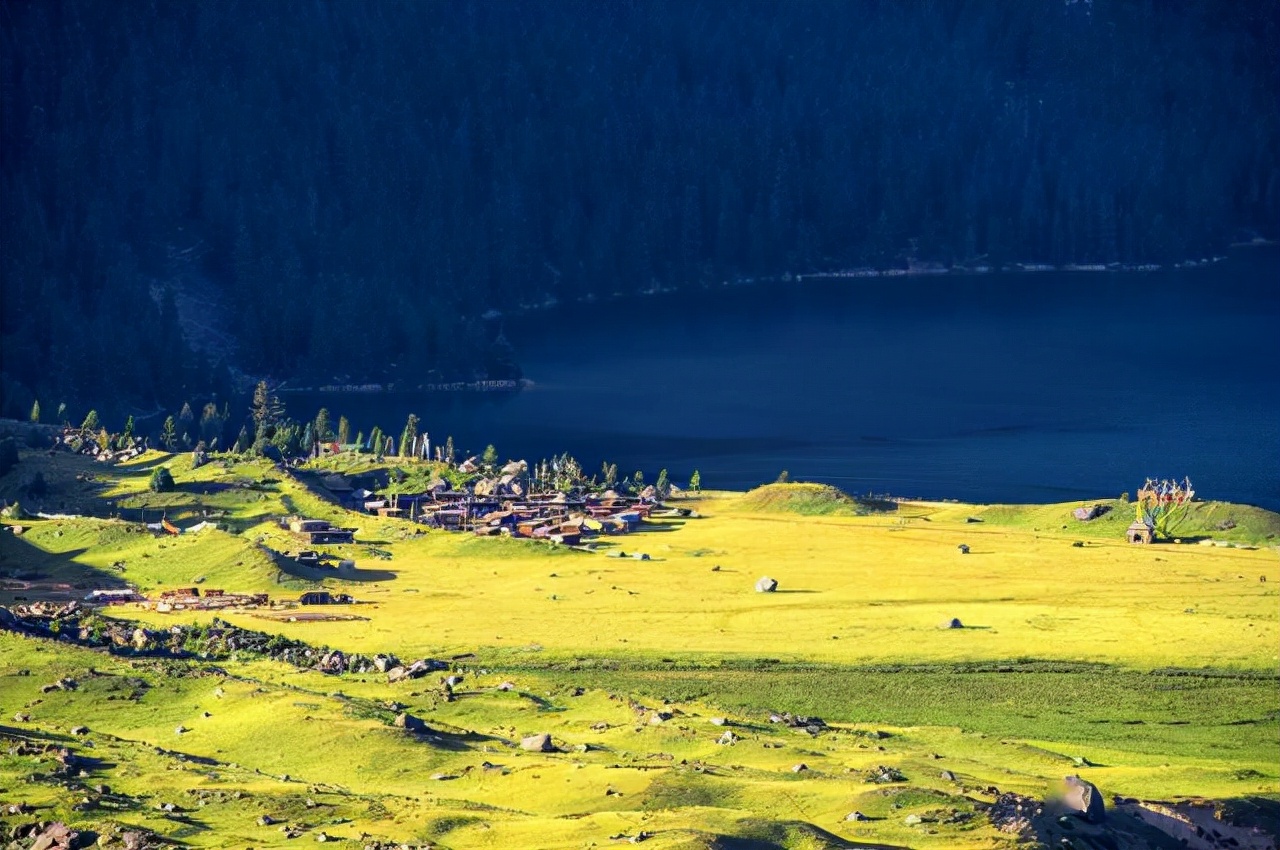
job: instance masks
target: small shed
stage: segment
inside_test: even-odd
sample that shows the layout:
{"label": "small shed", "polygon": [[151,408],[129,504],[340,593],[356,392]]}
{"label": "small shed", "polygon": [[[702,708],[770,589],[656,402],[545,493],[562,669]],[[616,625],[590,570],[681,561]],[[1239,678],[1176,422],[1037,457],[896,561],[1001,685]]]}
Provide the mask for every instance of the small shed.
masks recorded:
{"label": "small shed", "polygon": [[1155,533],[1154,528],[1151,522],[1146,520],[1136,520],[1127,528],[1126,537],[1129,543],[1134,544],[1150,544],[1154,542]]}
{"label": "small shed", "polygon": [[325,530],[308,532],[311,545],[338,544],[347,544],[354,543],[355,528],[341,528],[331,527]]}

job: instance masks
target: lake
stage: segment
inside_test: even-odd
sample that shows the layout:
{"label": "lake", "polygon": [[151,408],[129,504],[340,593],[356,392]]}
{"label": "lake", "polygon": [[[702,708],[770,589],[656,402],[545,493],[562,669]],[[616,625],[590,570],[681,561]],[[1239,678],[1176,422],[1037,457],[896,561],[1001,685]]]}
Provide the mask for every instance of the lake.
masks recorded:
{"label": "lake", "polygon": [[1245,502],[1280,510],[1280,250],[1237,249],[1225,262],[1195,269],[1105,273],[1054,272],[830,280],[750,285],[566,307],[508,318],[508,329],[531,387],[510,395],[290,394],[284,398],[294,417],[311,416],[322,405],[367,433],[374,424],[398,435],[409,412],[419,413],[435,444],[451,433],[459,450],[479,451],[492,442],[504,457],[537,459],[568,450],[590,471],[611,460],[624,475],[640,469],[650,482],[663,467],[677,484],[699,469],[705,488],[747,488],[778,477],[829,482],[851,492],[988,502],[1040,502],[1107,497],[1136,490],[1147,477],[1191,477],[1200,497]]}

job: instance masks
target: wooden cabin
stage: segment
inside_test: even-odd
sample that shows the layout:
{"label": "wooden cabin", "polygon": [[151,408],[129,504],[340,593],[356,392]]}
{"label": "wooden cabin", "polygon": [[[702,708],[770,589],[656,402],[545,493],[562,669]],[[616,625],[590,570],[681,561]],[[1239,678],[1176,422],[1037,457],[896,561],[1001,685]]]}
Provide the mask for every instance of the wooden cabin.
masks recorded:
{"label": "wooden cabin", "polygon": [[355,528],[339,528],[330,526],[324,529],[306,532],[312,545],[354,543]]}
{"label": "wooden cabin", "polygon": [[289,529],[296,533],[307,533],[315,531],[321,531],[329,529],[331,525],[327,520],[315,519],[295,518],[289,522]]}

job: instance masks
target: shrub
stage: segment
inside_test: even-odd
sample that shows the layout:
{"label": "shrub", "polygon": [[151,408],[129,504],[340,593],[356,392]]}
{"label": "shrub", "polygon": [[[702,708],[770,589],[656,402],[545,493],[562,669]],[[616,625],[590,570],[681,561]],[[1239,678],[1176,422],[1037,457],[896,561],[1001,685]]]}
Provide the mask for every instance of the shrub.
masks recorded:
{"label": "shrub", "polygon": [[155,469],[152,474],[149,481],[149,488],[154,492],[169,492],[174,489],[175,483],[170,471],[167,467],[161,466]]}

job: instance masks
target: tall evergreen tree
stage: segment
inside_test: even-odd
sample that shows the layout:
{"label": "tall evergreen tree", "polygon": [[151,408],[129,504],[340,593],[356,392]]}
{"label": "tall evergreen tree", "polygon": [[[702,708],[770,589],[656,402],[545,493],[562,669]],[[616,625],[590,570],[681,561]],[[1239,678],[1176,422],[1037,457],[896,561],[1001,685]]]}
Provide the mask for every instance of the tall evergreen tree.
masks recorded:
{"label": "tall evergreen tree", "polygon": [[265,381],[260,381],[255,387],[251,408],[251,412],[255,426],[259,431],[273,427],[283,420],[285,412],[284,406],[275,393],[271,391]]}
{"label": "tall evergreen tree", "polygon": [[419,419],[416,414],[408,414],[407,421],[400,440],[399,446],[402,454],[411,454],[415,451],[418,437],[418,431]]}
{"label": "tall evergreen tree", "polygon": [[316,439],[322,442],[331,442],[333,438],[329,411],[325,408],[321,408],[318,413],[314,422],[314,432]]}

